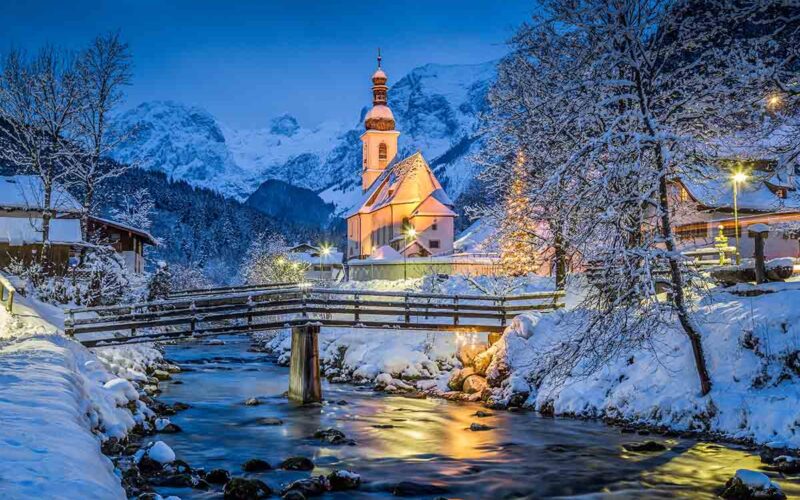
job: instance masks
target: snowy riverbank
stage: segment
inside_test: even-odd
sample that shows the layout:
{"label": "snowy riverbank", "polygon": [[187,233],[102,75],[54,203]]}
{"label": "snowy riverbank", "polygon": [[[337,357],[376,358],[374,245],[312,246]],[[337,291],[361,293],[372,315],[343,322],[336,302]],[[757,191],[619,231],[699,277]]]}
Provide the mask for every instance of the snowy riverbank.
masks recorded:
{"label": "snowy riverbank", "polygon": [[[141,401],[136,389],[127,379],[122,378],[86,348],[58,333],[58,328],[45,305],[43,311],[37,310],[43,305],[20,298],[15,305],[16,317],[0,310],[0,422],[0,476],[4,498],[44,498],[55,499],[98,498],[109,499],[126,497],[111,460],[102,454],[101,441],[110,438],[122,438],[138,424],[153,416]],[[129,362],[122,361],[123,356],[106,352],[105,356],[117,360],[117,366],[127,365],[132,371],[123,375],[134,377],[133,371],[157,351],[141,347],[139,353],[145,357],[128,356]]]}
{"label": "snowy riverbank", "polygon": [[[774,292],[755,296],[740,296],[718,289],[701,302],[695,315],[702,326],[704,347],[714,386],[708,397],[700,397],[691,352],[682,332],[675,328],[662,331],[652,346],[626,353],[592,374],[581,374],[581,364],[565,379],[548,374],[545,353],[578,332],[586,313],[576,308],[545,314],[519,316],[500,339],[468,373],[478,375],[467,394],[461,392],[464,378],[457,373],[465,358],[456,354],[464,343],[480,345],[474,354],[485,350],[485,336],[444,335],[421,332],[390,332],[378,330],[325,328],[320,335],[320,352],[322,371],[330,380],[369,383],[399,391],[414,390],[452,399],[482,400],[492,407],[523,406],[549,414],[603,419],[659,428],[715,434],[723,438],[800,448],[800,314],[800,283],[770,284],[761,288]],[[288,364],[290,344],[289,331],[261,335],[262,347],[279,355],[279,362]],[[458,284],[445,283],[442,288],[452,291]],[[392,289],[391,282],[379,283],[381,289]],[[412,288],[407,282],[394,285]]]}

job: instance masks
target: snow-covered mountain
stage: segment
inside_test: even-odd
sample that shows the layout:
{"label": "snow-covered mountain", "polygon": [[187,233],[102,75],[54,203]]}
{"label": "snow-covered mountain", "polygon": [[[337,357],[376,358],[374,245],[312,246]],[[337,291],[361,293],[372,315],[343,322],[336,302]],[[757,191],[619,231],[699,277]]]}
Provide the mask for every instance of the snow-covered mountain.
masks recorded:
{"label": "snow-covered mountain", "polygon": [[[169,101],[143,103],[121,115],[115,125],[122,127],[135,127],[136,133],[113,153],[117,160],[135,163],[144,168],[163,171],[173,178],[216,190],[224,195],[244,200],[268,179],[275,179],[317,192],[324,201],[335,205],[337,214],[345,211],[357,200],[360,194],[361,145],[359,137],[363,131],[363,117],[368,107],[366,101],[359,117],[353,116],[349,126],[331,122],[307,128],[290,115],[275,116],[263,129],[239,130],[221,124],[205,110]],[[476,167],[469,157],[481,146],[478,134],[478,116],[486,107],[486,93],[495,75],[495,62],[474,65],[445,65],[429,64],[415,69],[400,79],[390,88],[389,99],[400,133],[400,156],[421,150],[454,200],[467,190],[476,173]],[[365,77],[365,89],[370,81]]]}

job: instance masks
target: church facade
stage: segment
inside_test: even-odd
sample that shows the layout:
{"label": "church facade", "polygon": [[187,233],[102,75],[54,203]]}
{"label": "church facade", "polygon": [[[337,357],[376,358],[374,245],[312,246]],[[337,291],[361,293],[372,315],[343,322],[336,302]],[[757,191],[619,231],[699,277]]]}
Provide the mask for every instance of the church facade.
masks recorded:
{"label": "church facade", "polygon": [[378,258],[446,255],[453,252],[455,207],[421,153],[417,152],[404,159],[397,159],[399,133],[395,128],[394,116],[387,103],[387,76],[381,68],[381,60],[379,55],[378,68],[372,77],[373,106],[365,117],[365,131],[362,135],[362,198],[347,214],[347,259]]}

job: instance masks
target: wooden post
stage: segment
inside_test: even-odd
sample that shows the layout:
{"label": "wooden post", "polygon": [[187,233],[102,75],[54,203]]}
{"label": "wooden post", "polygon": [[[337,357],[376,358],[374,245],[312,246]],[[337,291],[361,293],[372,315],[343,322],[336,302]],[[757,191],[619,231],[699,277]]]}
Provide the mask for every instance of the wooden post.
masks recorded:
{"label": "wooden post", "polygon": [[318,337],[320,326],[313,324],[305,324],[292,327],[289,390],[288,394],[291,401],[302,404],[321,402],[322,397],[319,366]]}
{"label": "wooden post", "polygon": [[409,301],[409,297],[407,293],[406,294],[404,299],[405,307],[405,322],[406,324],[410,324],[410,316]]}
{"label": "wooden post", "polygon": [[505,296],[504,296],[500,299],[501,321],[501,326],[506,326],[506,311],[505,300]]}
{"label": "wooden post", "polygon": [[359,310],[360,306],[360,298],[358,294],[354,294],[354,323],[358,323],[360,319],[360,314]]}
{"label": "wooden post", "polygon": [[748,228],[748,236],[754,239],[754,256],[755,262],[754,267],[756,282],[757,284],[766,283],[768,280],[766,273],[765,260],[765,243],[769,233],[769,226],[765,224],[756,224]]}
{"label": "wooden post", "polygon": [[458,295],[455,295],[453,298],[454,312],[453,323],[456,327],[459,323],[459,319],[458,314],[459,308]]}

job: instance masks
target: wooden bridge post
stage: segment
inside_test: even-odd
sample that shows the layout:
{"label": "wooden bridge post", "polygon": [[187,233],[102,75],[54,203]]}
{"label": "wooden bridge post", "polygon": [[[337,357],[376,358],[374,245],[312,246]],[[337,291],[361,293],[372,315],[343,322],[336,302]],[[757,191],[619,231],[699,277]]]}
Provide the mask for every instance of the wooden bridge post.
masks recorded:
{"label": "wooden bridge post", "polygon": [[500,300],[501,318],[501,325],[499,326],[506,326],[506,305],[505,303],[506,299],[504,295]]}
{"label": "wooden bridge post", "polygon": [[458,296],[456,293],[453,298],[454,312],[453,323],[456,327],[459,323],[459,318],[458,314],[459,308]]}
{"label": "wooden bridge post", "polygon": [[406,324],[410,324],[410,311],[409,306],[410,308],[409,301],[409,296],[407,292],[405,295],[404,301],[405,309],[405,322]]}
{"label": "wooden bridge post", "polygon": [[289,400],[302,404],[321,402],[322,398],[319,364],[318,337],[320,326],[308,323],[303,325],[293,326],[292,331],[289,389]]}
{"label": "wooden bridge post", "polygon": [[354,322],[358,323],[360,319],[360,297],[358,293],[354,294]]}

